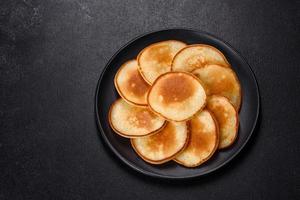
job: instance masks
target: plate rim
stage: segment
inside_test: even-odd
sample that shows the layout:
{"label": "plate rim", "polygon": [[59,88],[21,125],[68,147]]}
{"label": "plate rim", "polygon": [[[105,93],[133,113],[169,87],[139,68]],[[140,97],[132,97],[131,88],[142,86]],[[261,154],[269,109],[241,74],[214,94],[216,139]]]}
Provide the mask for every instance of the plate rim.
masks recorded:
{"label": "plate rim", "polygon": [[[260,112],[261,103],[260,100],[260,95],[259,88],[255,73],[243,55],[241,54],[227,42],[212,34],[205,31],[189,28],[169,28],[165,29],[160,29],[146,32],[135,37],[120,47],[111,57],[102,70],[99,78],[97,83],[95,95],[95,111],[97,127],[100,133],[106,144],[110,149],[120,160],[131,168],[140,173],[144,175],[150,176],[156,178],[173,180],[192,179],[196,178],[213,173],[227,164],[235,158],[242,150],[248,142],[256,128]],[[245,62],[249,69],[250,69],[251,75],[255,83],[255,87],[256,89],[258,106],[257,106],[255,119],[254,124],[244,143],[224,162],[218,166],[211,169],[205,172],[186,176],[176,177],[168,175],[164,175],[155,173],[142,169],[138,167],[128,160],[118,152],[110,142],[105,133],[101,124],[99,116],[98,97],[99,92],[101,83],[105,73],[112,62],[119,53],[129,45],[135,41],[141,38],[151,34],[168,31],[177,31],[175,30],[182,31],[190,31],[202,34],[216,39],[223,43],[228,47]]]}

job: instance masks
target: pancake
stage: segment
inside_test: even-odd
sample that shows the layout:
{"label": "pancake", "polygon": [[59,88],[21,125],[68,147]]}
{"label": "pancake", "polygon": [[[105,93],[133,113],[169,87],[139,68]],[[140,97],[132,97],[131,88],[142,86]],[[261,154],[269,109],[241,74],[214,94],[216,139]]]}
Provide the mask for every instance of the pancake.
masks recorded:
{"label": "pancake", "polygon": [[192,73],[197,76],[202,82],[205,86],[207,95],[219,95],[227,97],[234,106],[237,111],[239,110],[241,101],[241,89],[240,84],[237,77],[235,73],[232,69],[223,67],[218,65],[207,65],[203,67],[195,69]]}
{"label": "pancake", "polygon": [[230,67],[230,65],[223,54],[217,49],[214,47],[209,45],[203,44],[197,44],[193,45],[190,45],[184,48],[177,53],[174,58],[172,64],[172,71],[183,71],[190,72],[195,69],[203,67],[207,64],[216,64],[221,65],[226,67]]}
{"label": "pancake", "polygon": [[118,134],[124,137],[130,138],[133,137],[139,137],[149,135],[154,133],[158,131],[163,128],[166,123],[164,119],[156,115],[147,108],[139,107],[132,105],[128,104],[127,102],[122,99],[119,99],[113,103],[110,108],[109,115],[109,122],[112,129]]}
{"label": "pancake", "polygon": [[121,97],[129,103],[140,106],[147,106],[147,96],[149,89],[150,85],[146,83],[140,74],[138,70],[138,64],[136,60],[132,60],[125,62],[119,69],[115,76],[114,82],[117,90]]}
{"label": "pancake", "polygon": [[187,167],[195,167],[200,165],[209,159],[214,153],[218,147],[219,141],[219,135],[217,123],[214,118],[212,114],[206,110],[201,111],[203,112],[198,113],[195,117],[190,120],[190,136],[188,144],[182,152],[176,156],[174,160],[178,163],[183,165]]}
{"label": "pancake", "polygon": [[148,94],[148,104],[150,108],[156,113],[161,116],[170,121],[185,121],[189,119],[199,111],[205,106],[206,99],[206,95],[205,91],[198,78],[193,75],[189,73],[183,72],[168,72],[168,73],[161,75],[153,84]]}
{"label": "pancake", "polygon": [[133,147],[136,152],[141,158],[147,162],[154,164],[159,164],[164,163],[174,158],[176,154],[183,150],[186,145],[188,141],[189,134],[188,133],[188,127],[186,122],[168,122],[166,126],[160,131],[155,134],[154,135],[131,139],[131,143]]}
{"label": "pancake", "polygon": [[147,82],[151,85],[155,80],[158,76],[167,72],[171,71],[171,66],[173,58],[177,52],[187,45],[186,44],[182,42],[174,40],[167,40],[169,41],[164,41],[152,44],[141,51],[137,57],[139,68],[139,70],[141,74],[145,80]]}
{"label": "pancake", "polygon": [[219,138],[219,147],[217,148],[222,149],[228,147],[234,142],[237,136],[239,123],[238,116],[238,114],[234,108],[234,107],[229,101],[226,97],[214,95],[208,98],[207,107],[213,114],[218,122],[219,128],[220,137]]}

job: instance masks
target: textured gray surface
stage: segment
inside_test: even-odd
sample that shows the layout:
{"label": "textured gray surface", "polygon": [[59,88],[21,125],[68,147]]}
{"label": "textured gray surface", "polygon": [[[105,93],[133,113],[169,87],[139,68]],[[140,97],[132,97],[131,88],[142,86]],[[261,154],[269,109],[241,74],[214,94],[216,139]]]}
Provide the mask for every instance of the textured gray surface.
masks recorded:
{"label": "textured gray surface", "polygon": [[[299,93],[300,76],[299,63],[299,4],[294,1],[161,1],[92,1],[58,0],[54,1],[6,0],[0,2],[0,169],[0,199],[166,199],[294,199],[299,198],[300,183],[299,168]],[[125,43],[140,34],[150,31],[169,27],[187,27],[210,32],[231,44],[246,58],[256,74],[260,88],[262,104],[262,115],[259,129],[242,154],[226,167],[214,174],[194,181],[181,183],[161,182],[137,174],[120,163],[101,142],[94,119],[94,93],[101,70],[112,55]]]}

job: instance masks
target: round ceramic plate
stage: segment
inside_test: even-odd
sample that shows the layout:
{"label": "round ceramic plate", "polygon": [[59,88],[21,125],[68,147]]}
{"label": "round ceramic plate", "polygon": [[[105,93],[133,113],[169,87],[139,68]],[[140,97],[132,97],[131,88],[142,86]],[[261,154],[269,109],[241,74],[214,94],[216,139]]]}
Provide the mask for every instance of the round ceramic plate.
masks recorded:
{"label": "round ceramic plate", "polygon": [[[135,170],[146,175],[163,178],[172,179],[183,179],[197,177],[213,172],[226,164],[236,156],[246,144],[253,132],[258,118],[260,102],[259,101],[259,92],[257,83],[253,72],[243,57],[227,43],[207,33],[199,31],[186,29],[168,29],[145,34],[134,39],[124,46],[113,56],[105,67],[98,82],[95,99],[95,104],[96,118],[99,129],[104,141],[108,146],[120,160]],[[238,136],[234,144],[229,148],[217,152],[210,160],[196,168],[187,168],[179,165],[172,161],[162,165],[154,165],[144,162],[134,151],[130,144],[130,139],[122,138],[111,129],[108,120],[108,113],[110,105],[117,99],[120,98],[114,86],[114,77],[121,64],[128,60],[135,58],[142,49],[151,44],[157,42],[171,39],[183,41],[188,44],[194,44],[199,43],[212,45],[224,53],[229,62],[236,73],[240,81],[242,89],[242,103],[239,115],[240,119],[240,123]]]}

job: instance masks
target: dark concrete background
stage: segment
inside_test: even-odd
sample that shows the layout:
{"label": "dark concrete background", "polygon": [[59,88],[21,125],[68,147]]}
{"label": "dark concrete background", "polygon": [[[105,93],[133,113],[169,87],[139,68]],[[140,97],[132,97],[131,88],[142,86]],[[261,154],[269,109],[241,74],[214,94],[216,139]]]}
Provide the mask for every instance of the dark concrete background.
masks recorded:
{"label": "dark concrete background", "polygon": [[[0,199],[167,199],[300,199],[300,130],[299,110],[300,80],[299,1],[211,1],[140,1],[60,0],[47,1],[15,0],[0,0]],[[109,59],[122,45],[138,35],[149,31],[173,27],[186,27],[210,32],[231,44],[246,58],[256,74],[261,92],[262,114],[257,130],[250,142],[237,158],[224,168],[213,174],[193,181],[181,182],[166,182],[142,176],[120,163],[102,142],[94,118],[94,95],[97,81],[104,66]]]}

